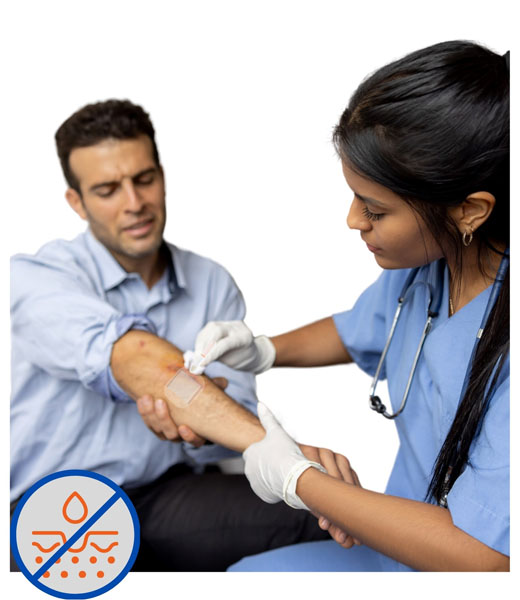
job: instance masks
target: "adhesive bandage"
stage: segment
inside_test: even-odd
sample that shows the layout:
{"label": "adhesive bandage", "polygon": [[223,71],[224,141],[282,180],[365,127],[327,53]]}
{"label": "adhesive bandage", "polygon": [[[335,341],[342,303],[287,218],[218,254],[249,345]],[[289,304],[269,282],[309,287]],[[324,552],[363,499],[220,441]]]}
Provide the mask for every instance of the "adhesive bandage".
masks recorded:
{"label": "adhesive bandage", "polygon": [[180,369],[171,380],[165,385],[165,391],[166,397],[170,400],[177,406],[181,408],[186,407],[203,387],[197,380],[184,369]]}

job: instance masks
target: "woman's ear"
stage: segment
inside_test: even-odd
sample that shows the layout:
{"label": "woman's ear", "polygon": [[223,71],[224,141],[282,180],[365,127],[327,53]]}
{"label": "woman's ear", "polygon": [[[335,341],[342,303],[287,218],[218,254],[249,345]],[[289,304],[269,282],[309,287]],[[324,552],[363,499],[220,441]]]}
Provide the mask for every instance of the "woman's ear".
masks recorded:
{"label": "woman's ear", "polygon": [[488,192],[482,191],[469,194],[462,203],[450,209],[451,216],[456,222],[460,232],[463,234],[466,232],[473,233],[486,222],[494,208],[496,200],[494,195]]}

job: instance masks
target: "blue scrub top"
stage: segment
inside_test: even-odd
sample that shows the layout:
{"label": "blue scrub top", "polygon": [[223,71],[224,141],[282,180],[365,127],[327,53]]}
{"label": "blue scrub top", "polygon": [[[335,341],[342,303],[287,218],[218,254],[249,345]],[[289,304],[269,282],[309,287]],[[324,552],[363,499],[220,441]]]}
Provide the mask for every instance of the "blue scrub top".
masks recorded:
{"label": "blue scrub top", "polygon": [[[395,420],[400,442],[398,453],[386,490],[388,494],[424,502],[437,455],[446,437],[456,412],[467,367],[475,340],[491,291],[491,287],[484,291],[450,318],[448,271],[443,261],[438,261],[420,269],[414,281],[426,281],[432,285],[441,299],[439,313],[426,340],[418,363],[405,410]],[[470,463],[456,481],[447,497],[448,507],[455,525],[483,543],[509,556],[509,357],[499,376],[480,435],[473,443],[469,457]],[[333,316],[338,333],[355,362],[368,374],[374,375],[391,327],[402,289],[410,270],[389,270],[383,272],[377,281],[364,292],[351,310]],[[302,544],[281,548],[243,559],[231,567],[229,571],[409,571],[414,570],[363,545],[346,550],[333,541]],[[405,303],[380,378],[387,378],[393,413],[399,408],[426,319],[429,294],[426,285],[419,285]]]}
{"label": "blue scrub top", "polygon": [[[420,269],[415,280],[430,281],[442,298],[439,313],[425,342],[404,412],[395,419],[400,443],[395,463],[385,493],[424,502],[436,458],[449,430],[457,409],[467,367],[475,340],[491,291],[490,286],[450,318],[448,270],[443,261],[438,261]],[[483,543],[509,556],[509,357],[499,376],[480,435],[473,443],[469,457],[470,463],[454,484],[447,498],[448,507],[455,525]],[[334,315],[334,321],[342,341],[356,363],[370,375],[374,374],[391,326],[400,293],[410,270],[389,270],[382,273],[378,280],[361,295],[352,310]],[[426,285],[419,285],[405,303],[380,378],[387,378],[393,412],[399,409],[426,318],[429,295]],[[382,570],[394,570],[398,563],[382,556]]]}

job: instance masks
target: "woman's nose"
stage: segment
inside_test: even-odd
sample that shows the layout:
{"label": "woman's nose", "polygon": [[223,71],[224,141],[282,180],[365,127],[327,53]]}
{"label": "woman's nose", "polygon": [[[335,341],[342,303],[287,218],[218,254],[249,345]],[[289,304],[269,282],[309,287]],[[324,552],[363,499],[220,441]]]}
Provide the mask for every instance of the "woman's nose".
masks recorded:
{"label": "woman's nose", "polygon": [[355,197],[351,204],[347,218],[346,222],[348,227],[355,230],[366,231],[370,230],[372,226],[370,222],[363,213],[363,203]]}

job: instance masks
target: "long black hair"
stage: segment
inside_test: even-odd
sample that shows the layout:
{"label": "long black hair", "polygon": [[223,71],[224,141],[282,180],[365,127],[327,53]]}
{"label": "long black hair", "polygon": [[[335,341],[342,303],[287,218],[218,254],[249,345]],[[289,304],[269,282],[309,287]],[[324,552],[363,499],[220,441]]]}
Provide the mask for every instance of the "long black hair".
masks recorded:
{"label": "long black hair", "polygon": [[[364,81],[355,92],[335,129],[333,138],[339,157],[360,174],[388,188],[405,200],[421,217],[446,255],[454,256],[456,268],[451,277],[460,286],[463,258],[463,246],[461,236],[447,209],[462,203],[471,193],[484,190],[494,195],[496,202],[490,217],[474,234],[480,270],[486,274],[492,253],[500,253],[497,247],[509,247],[509,59],[475,43],[462,40],[438,44],[412,53],[378,70]],[[509,352],[509,268],[473,361],[469,384],[435,463],[426,499],[443,504],[445,496],[468,463],[471,444],[477,438],[501,368]]]}

